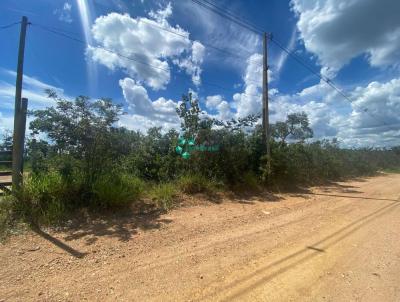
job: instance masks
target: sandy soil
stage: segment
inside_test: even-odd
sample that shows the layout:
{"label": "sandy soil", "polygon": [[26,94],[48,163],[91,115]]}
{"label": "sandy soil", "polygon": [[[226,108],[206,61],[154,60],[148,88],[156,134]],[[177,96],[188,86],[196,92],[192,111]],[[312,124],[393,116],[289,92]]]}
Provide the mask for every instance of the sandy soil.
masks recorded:
{"label": "sandy soil", "polygon": [[63,231],[50,231],[14,236],[0,248],[0,301],[222,301],[400,301],[400,175],[388,174],[381,176],[321,187],[294,194],[267,195],[263,197],[241,198],[221,203],[180,208],[164,215],[148,217],[117,216],[105,221],[100,220]]}

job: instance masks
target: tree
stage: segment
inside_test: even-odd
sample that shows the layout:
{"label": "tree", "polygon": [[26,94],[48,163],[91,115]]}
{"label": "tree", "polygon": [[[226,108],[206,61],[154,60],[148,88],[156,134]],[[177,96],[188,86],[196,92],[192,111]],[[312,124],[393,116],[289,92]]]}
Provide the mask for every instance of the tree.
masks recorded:
{"label": "tree", "polygon": [[225,121],[210,117],[204,112],[200,109],[198,100],[194,99],[191,93],[189,93],[188,96],[184,95],[182,97],[182,101],[176,110],[178,115],[181,120],[181,130],[184,132],[186,137],[193,137],[197,135],[199,131],[210,130],[215,126],[219,128],[224,128],[229,131],[233,131],[240,130],[244,127],[253,127],[255,123],[259,120],[260,116],[261,115],[251,114],[247,116],[236,119],[233,118]]}
{"label": "tree", "polygon": [[13,137],[12,132],[11,130],[5,130],[0,139],[0,151],[7,151],[11,149],[13,141]]}
{"label": "tree", "polygon": [[[200,115],[202,112],[199,106],[198,100],[193,99],[192,94],[189,92],[188,96],[184,95],[182,97],[182,101],[176,109],[178,115],[181,120],[181,129],[185,134],[186,138],[193,137],[197,134],[200,127]],[[211,125],[207,122],[203,122],[203,126],[209,126],[211,129]]]}
{"label": "tree", "polygon": [[35,118],[30,124],[30,128],[34,136],[38,134],[44,134],[52,145],[58,155],[65,155],[81,162],[84,175],[86,180],[90,183],[107,165],[107,161],[112,159],[111,152],[113,145],[113,134],[114,124],[122,113],[121,106],[113,104],[111,99],[105,98],[94,101],[90,101],[89,97],[79,96],[73,101],[71,101],[58,97],[55,91],[47,90],[48,96],[53,99],[56,103],[55,107],[50,107],[43,110],[36,110],[31,113]]}
{"label": "tree", "polygon": [[279,121],[272,125],[271,126],[272,137],[279,139],[282,144],[285,144],[285,142],[288,136],[290,135],[289,126],[287,122],[279,122]]}
{"label": "tree", "polygon": [[313,130],[309,126],[309,122],[307,114],[304,112],[300,112],[302,113],[297,113],[289,114],[285,122],[276,122],[275,124],[271,125],[272,135],[274,138],[279,139],[281,144],[285,144],[287,139],[300,140],[298,141],[303,142],[307,139],[313,137]]}

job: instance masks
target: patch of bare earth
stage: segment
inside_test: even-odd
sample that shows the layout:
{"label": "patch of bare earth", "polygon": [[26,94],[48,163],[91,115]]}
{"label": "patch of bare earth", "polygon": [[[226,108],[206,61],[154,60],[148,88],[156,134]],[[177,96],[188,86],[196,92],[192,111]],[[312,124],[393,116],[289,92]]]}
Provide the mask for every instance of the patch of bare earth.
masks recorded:
{"label": "patch of bare earth", "polygon": [[400,301],[400,174],[387,174],[381,176],[316,188],[296,194],[267,195],[180,208],[167,214],[139,217],[130,215],[110,217],[107,221],[99,220],[62,231],[46,231],[15,236],[0,246],[0,300],[15,301],[235,301]]}

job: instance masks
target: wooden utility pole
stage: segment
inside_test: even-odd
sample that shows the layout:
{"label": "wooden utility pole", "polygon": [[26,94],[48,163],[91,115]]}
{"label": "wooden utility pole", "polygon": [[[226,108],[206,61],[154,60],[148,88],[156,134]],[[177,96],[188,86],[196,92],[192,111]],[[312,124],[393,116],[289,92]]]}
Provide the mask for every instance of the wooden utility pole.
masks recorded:
{"label": "wooden utility pole", "polygon": [[268,38],[267,33],[264,33],[263,40],[263,112],[262,110],[263,116],[262,123],[263,129],[263,133],[264,139],[266,143],[267,154],[268,162],[267,161],[268,169],[268,174],[270,170],[271,153],[270,155],[270,140],[269,117],[269,110],[268,87],[268,70],[269,68],[268,63],[267,42]]}
{"label": "wooden utility pole", "polygon": [[19,45],[18,55],[17,72],[16,85],[15,102],[14,125],[13,142],[12,165],[12,179],[13,189],[18,189],[22,182],[23,162],[24,144],[27,103],[27,99],[22,100],[22,92],[23,70],[24,56],[26,32],[28,23],[27,17],[23,16],[22,18],[21,25]]}

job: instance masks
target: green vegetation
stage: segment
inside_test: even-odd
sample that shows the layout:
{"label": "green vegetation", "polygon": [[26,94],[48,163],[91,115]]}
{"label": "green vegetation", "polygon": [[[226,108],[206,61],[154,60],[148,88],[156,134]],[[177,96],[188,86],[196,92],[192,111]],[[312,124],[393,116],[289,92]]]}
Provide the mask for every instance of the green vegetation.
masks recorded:
{"label": "green vegetation", "polygon": [[168,210],[172,208],[174,205],[175,199],[177,195],[177,190],[175,184],[171,183],[161,183],[154,186],[149,193],[150,198],[156,203],[156,205],[164,210]]}
{"label": "green vegetation", "polygon": [[139,199],[143,192],[145,187],[144,182],[140,179],[134,176],[123,174],[114,174],[110,173],[103,176],[97,179],[93,185],[92,189],[93,195],[93,206],[104,208],[109,208],[122,207],[126,206]]}
{"label": "green vegetation", "polygon": [[[4,229],[17,218],[32,224],[53,224],[61,222],[75,211],[84,208],[92,211],[125,207],[135,204],[140,207],[140,201],[146,200],[162,210],[172,209],[180,194],[214,194],[219,190],[235,189],[256,191],[260,189],[314,184],[358,176],[371,175],[377,171],[400,168],[400,148],[382,149],[341,149],[337,141],[308,141],[313,135],[306,113],[290,114],[285,121],[271,125],[272,132],[271,147],[272,152],[270,166],[266,154],[266,145],[263,141],[262,129],[254,124],[260,117],[252,115],[238,120],[221,121],[203,117],[197,101],[190,96],[184,96],[177,112],[182,122],[180,135],[175,129],[164,133],[161,128],[152,128],[145,134],[115,126],[122,112],[121,107],[114,104],[108,99],[93,101],[81,96],[72,101],[61,99],[52,91],[48,91],[49,96],[55,100],[55,107],[34,111],[30,128],[33,134],[28,140],[26,158],[31,171],[25,180],[23,188],[13,196],[0,201],[0,228]],[[180,137],[187,139],[194,138],[196,146],[219,146],[218,151],[211,152],[209,148],[194,148],[187,160],[175,151]],[[4,138],[1,148],[10,143],[10,138]]]}
{"label": "green vegetation", "polygon": [[12,199],[7,197],[5,199],[4,197],[0,199],[0,242],[2,242],[9,234],[12,228],[15,224],[15,220],[14,209]]}
{"label": "green vegetation", "polygon": [[199,174],[184,174],[179,178],[178,182],[178,186],[181,191],[188,194],[203,193],[213,193],[217,191],[218,187],[218,186],[215,180],[210,179],[203,175]]}

